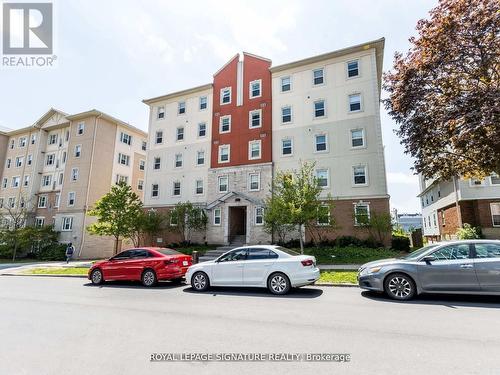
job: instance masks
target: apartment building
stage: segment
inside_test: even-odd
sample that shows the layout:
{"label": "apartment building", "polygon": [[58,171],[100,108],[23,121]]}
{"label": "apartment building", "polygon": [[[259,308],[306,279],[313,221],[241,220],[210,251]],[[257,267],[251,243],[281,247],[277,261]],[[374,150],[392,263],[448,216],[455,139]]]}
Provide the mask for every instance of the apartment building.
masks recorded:
{"label": "apartment building", "polygon": [[93,110],[71,115],[51,108],[36,122],[30,126],[0,134],[0,143],[7,143],[0,176],[0,209],[27,207],[31,214],[28,223],[39,226],[54,225],[55,230],[60,231],[60,242],[73,242],[80,258],[93,258],[111,255],[113,251],[113,241],[109,238],[88,235],[85,228],[96,219],[86,214],[96,201],[110,190],[111,186],[119,181],[124,181],[130,184],[139,197],[143,198],[147,137],[146,133],[124,122],[97,110]]}
{"label": "apartment building", "polygon": [[475,179],[457,178],[446,181],[435,179],[425,179],[420,175],[420,192],[418,196],[421,202],[423,221],[423,234],[429,241],[435,241],[455,239],[457,230],[466,223],[476,227],[480,227],[485,238],[492,239],[500,239],[500,178],[497,174],[493,174],[485,179]]}
{"label": "apartment building", "polygon": [[[384,39],[273,67],[271,60],[245,52],[234,56],[214,74],[211,84],[143,101],[150,107],[148,163],[146,174],[145,207],[168,209],[180,201],[194,202],[205,209],[209,219],[207,231],[200,236],[209,243],[266,243],[271,241],[271,236],[263,230],[264,218],[264,200],[270,193],[271,181],[276,171],[298,169],[300,162],[311,161],[316,163],[316,174],[323,189],[322,198],[333,197],[336,206],[330,214],[336,218],[337,229],[324,234],[331,238],[343,235],[366,237],[367,233],[356,224],[355,215],[369,215],[374,212],[389,213],[389,198],[387,191],[379,107]],[[202,168],[198,165],[197,155],[202,151],[204,156]],[[200,127],[209,130],[200,138]],[[210,101],[201,109],[201,102]]]}

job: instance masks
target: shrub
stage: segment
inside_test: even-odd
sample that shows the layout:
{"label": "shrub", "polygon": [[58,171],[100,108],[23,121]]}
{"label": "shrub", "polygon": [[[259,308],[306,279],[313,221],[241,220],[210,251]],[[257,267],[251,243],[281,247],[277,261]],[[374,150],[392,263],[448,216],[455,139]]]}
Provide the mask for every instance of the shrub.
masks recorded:
{"label": "shrub", "polygon": [[362,246],[362,240],[352,236],[341,236],[336,238],[335,245],[339,247],[356,246]]}
{"label": "shrub", "polygon": [[392,249],[402,251],[409,251],[410,249],[410,240],[408,237],[404,236],[397,235],[393,235],[392,238],[391,245]]}
{"label": "shrub", "polygon": [[37,259],[45,261],[61,261],[66,259],[65,253],[67,245],[65,244],[53,244],[49,246],[41,249],[32,256]]}
{"label": "shrub", "polygon": [[481,229],[478,227],[473,227],[469,224],[468,223],[464,223],[463,228],[459,228],[457,232],[456,233],[457,237],[462,240],[471,239],[480,239],[482,236]]}

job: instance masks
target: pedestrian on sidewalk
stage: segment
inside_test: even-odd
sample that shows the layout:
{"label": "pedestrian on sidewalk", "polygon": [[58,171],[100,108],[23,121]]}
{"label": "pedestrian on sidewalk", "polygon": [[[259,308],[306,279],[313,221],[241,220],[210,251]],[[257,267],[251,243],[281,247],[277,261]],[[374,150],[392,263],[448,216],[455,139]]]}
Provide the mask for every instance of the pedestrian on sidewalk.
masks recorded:
{"label": "pedestrian on sidewalk", "polygon": [[66,256],[66,263],[69,263],[75,251],[75,248],[71,242],[67,246],[65,254]]}

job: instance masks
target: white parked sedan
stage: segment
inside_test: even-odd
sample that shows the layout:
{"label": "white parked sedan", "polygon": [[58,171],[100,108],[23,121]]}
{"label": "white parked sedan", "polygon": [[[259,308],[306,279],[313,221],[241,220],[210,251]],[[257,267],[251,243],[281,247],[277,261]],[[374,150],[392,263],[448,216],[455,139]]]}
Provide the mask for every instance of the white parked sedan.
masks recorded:
{"label": "white parked sedan", "polygon": [[186,282],[191,284],[195,291],[206,291],[210,286],[267,287],[273,294],[287,294],[292,287],[298,287],[312,284],[320,278],[320,272],[316,265],[314,256],[302,255],[283,247],[271,245],[257,245],[236,248],[222,255],[215,260],[199,263],[191,266],[186,273]]}

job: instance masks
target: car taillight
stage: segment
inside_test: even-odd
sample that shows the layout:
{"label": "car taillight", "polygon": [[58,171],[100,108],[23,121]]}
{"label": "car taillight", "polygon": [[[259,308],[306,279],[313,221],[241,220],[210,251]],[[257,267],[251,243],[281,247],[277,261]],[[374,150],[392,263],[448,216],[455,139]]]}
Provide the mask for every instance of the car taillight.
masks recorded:
{"label": "car taillight", "polygon": [[305,266],[309,266],[313,265],[313,261],[310,259],[305,260],[301,261],[302,265]]}
{"label": "car taillight", "polygon": [[168,266],[169,265],[176,264],[178,261],[178,259],[172,259],[164,261],[164,264]]}

